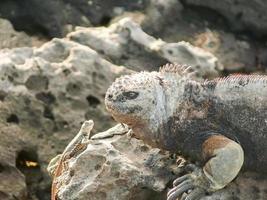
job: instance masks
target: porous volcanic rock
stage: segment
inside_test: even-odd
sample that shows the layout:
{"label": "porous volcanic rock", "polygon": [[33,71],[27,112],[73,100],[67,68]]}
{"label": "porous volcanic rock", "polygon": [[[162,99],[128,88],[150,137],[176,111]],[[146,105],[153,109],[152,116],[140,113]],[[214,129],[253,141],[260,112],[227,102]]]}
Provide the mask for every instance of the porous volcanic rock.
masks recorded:
{"label": "porous volcanic rock", "polygon": [[167,62],[185,64],[189,65],[197,72],[199,77],[209,77],[209,78],[218,76],[223,68],[218,59],[211,53],[200,48],[194,46],[186,42],[182,41],[175,43],[168,43],[160,39],[157,39],[143,31],[140,25],[135,22],[130,18],[124,18],[108,27],[86,28],[78,28],[77,31],[71,33],[67,36],[70,40],[78,42],[90,47],[96,50],[107,58],[112,60],[115,64],[121,64],[129,68],[137,70],[157,70],[159,66]]}
{"label": "porous volcanic rock", "polygon": [[[195,46],[205,49],[217,57],[224,67],[224,74],[245,72],[248,73],[261,71],[265,73],[267,68],[266,59],[266,43],[264,38],[267,33],[266,28],[266,22],[264,14],[266,5],[263,1],[251,1],[239,0],[235,1],[185,0],[178,1],[174,0],[169,0],[165,1],[159,0],[150,0],[145,12],[145,18],[142,23],[142,27],[144,31],[167,42],[172,43],[179,41],[184,41],[189,42]],[[234,18],[239,15],[243,13],[242,18]],[[261,29],[260,32],[256,30]]]}
{"label": "porous volcanic rock", "polygon": [[[95,127],[95,130],[103,130],[113,125],[114,122],[106,111],[103,103],[106,90],[109,85],[113,82],[115,78],[123,74],[128,74],[132,72],[121,66],[115,65],[102,58],[97,52],[88,47],[66,39],[54,39],[39,48],[32,48],[28,47],[13,49],[5,49],[0,51],[0,124],[16,126],[21,129],[20,135],[29,146],[34,146],[34,161],[38,166],[38,170],[33,169],[34,173],[26,166],[26,170],[21,169],[25,177],[13,166],[15,172],[17,172],[18,180],[26,179],[28,193],[30,198],[44,199],[48,199],[50,195],[50,181],[45,169],[48,162],[52,157],[62,150],[73,134],[84,120],[88,118],[103,122]],[[10,148],[15,148],[16,143],[12,144],[13,136],[8,133]],[[29,157],[30,161],[32,157],[30,152],[22,148],[24,152],[22,157]],[[20,154],[12,153],[12,156],[18,159]],[[3,154],[8,150],[3,149]]]}
{"label": "porous volcanic rock", "polygon": [[[93,119],[97,122],[94,131],[98,132],[113,126],[114,122],[105,110],[103,102],[106,89],[120,75],[132,73],[129,69],[140,70],[157,70],[159,66],[168,62],[185,62],[192,65],[203,76],[217,76],[221,71],[218,59],[213,54],[217,55],[217,47],[204,42],[198,42],[202,35],[190,42],[196,46],[202,47],[210,53],[185,42],[175,42],[180,40],[172,41],[168,39],[160,40],[144,31],[141,26],[129,19],[123,19],[108,27],[88,28],[79,28],[64,39],[54,39],[38,48],[26,47],[14,49],[5,49],[0,51],[0,123],[12,132],[2,132],[10,137],[6,143],[11,145],[1,148],[3,155],[7,154],[9,148],[14,149],[6,159],[11,163],[0,162],[0,175],[6,176],[7,172],[14,170],[10,175],[14,176],[6,180],[14,180],[17,175],[18,185],[17,190],[9,191],[11,183],[6,184],[5,189],[1,190],[0,195],[11,200],[13,195],[19,199],[30,198],[44,200],[50,197],[50,181],[45,169],[50,159],[62,151],[65,146],[84,120]],[[52,24],[43,24],[48,28],[53,25],[56,29],[51,29],[51,35],[58,34],[62,31],[57,25],[58,21],[48,17]],[[249,45],[241,39],[240,46],[248,49],[241,58],[248,59],[252,62]],[[148,189],[150,193],[158,195],[164,199],[165,195],[152,191],[156,188],[141,178],[139,184],[146,188],[145,183],[152,187]],[[260,57],[263,62],[266,56],[263,47]],[[13,137],[11,126],[18,131]],[[14,141],[14,137],[19,138],[17,134],[21,136],[18,143]],[[207,32],[209,38],[217,38]],[[171,36],[168,31],[163,34]],[[194,38],[187,34],[187,38]],[[231,61],[235,54],[231,54]],[[137,187],[137,191],[144,191]],[[167,9],[163,13],[168,14]],[[141,171],[135,171],[138,175]]]}
{"label": "porous volcanic rock", "polygon": [[[125,134],[125,129],[120,124],[104,132],[94,135],[92,140],[89,141],[86,150],[63,163],[66,169],[56,181],[61,183],[57,197],[66,200],[75,199],[88,199],[92,200],[105,199],[109,200],[112,199],[128,200],[143,199],[165,199],[165,195],[164,191],[167,183],[176,176],[173,175],[179,171],[177,167],[175,158],[170,158],[169,152],[163,152],[159,149],[154,149],[146,145],[140,140],[130,137],[130,134]],[[49,167],[50,173],[53,173],[54,168]],[[54,166],[54,161],[50,164]]]}
{"label": "porous volcanic rock", "polygon": [[[0,178],[1,182],[0,187],[0,199],[3,200],[14,200],[12,199],[27,200],[28,198],[28,194],[25,177],[22,173],[18,168],[22,168],[25,167],[25,156],[24,158],[20,156],[20,158],[16,157],[20,154],[23,154],[23,151],[29,150],[34,147],[29,143],[27,143],[23,137],[23,133],[20,128],[14,125],[8,125],[0,123],[0,138],[1,136],[0,145]],[[2,104],[0,100],[0,108]]]}
{"label": "porous volcanic rock", "polygon": [[[63,200],[69,200],[73,199],[82,200],[98,200],[102,199],[111,200],[115,199],[124,200],[154,199],[161,200],[165,200],[167,191],[171,186],[172,180],[178,176],[182,168],[178,166],[177,160],[178,156],[146,145],[142,141],[130,136],[130,132],[125,134],[125,128],[121,128],[121,124],[104,132],[95,134],[88,143],[86,150],[63,163],[66,170],[57,179],[60,183],[58,198]],[[200,200],[210,200],[214,199],[221,200],[229,200],[236,199],[249,200],[253,199],[264,200],[266,196],[267,182],[266,178],[262,177],[261,175],[247,172],[240,174],[237,179],[225,188],[205,197]],[[49,167],[50,174],[55,167],[53,160],[54,168]]]}

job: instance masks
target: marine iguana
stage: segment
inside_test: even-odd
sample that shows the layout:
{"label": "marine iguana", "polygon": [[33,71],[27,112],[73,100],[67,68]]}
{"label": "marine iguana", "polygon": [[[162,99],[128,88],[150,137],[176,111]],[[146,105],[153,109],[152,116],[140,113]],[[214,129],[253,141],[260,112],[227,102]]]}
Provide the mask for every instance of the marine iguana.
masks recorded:
{"label": "marine iguana", "polygon": [[267,174],[267,76],[261,75],[246,75],[230,76],[202,82],[195,81],[189,67],[176,64],[168,64],[160,68],[160,72],[142,72],[118,78],[106,92],[105,103],[107,109],[118,122],[127,124],[133,131],[135,135],[150,145],[178,153],[188,157],[193,161],[198,161],[202,166],[185,175],[174,180],[172,189],[167,193],[167,200],[174,200],[178,198],[189,200],[199,199],[207,192],[212,192],[223,188],[235,178],[241,169],[257,171]]}

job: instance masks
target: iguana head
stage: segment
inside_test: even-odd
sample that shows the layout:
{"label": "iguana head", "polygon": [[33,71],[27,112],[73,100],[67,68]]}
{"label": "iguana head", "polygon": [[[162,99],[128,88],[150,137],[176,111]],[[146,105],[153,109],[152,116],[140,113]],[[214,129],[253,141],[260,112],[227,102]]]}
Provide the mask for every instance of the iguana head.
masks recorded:
{"label": "iguana head", "polygon": [[160,124],[163,120],[167,120],[168,115],[175,109],[175,101],[178,101],[177,96],[181,95],[183,88],[179,86],[184,79],[188,79],[187,77],[188,73],[185,73],[188,67],[172,64],[167,64],[161,68],[159,72],[142,72],[130,75],[123,76],[117,79],[110,87],[107,91],[105,99],[105,102],[107,109],[118,122],[124,123],[132,127],[138,124],[143,124],[147,122],[155,127]]}
{"label": "iguana head", "polygon": [[130,125],[130,126],[147,119],[151,110],[155,110],[156,105],[157,101],[156,90],[160,90],[160,79],[157,72],[142,72],[134,74],[123,76],[115,80],[115,81],[109,88],[106,93],[105,102],[107,109],[112,115],[116,121],[124,123]]}

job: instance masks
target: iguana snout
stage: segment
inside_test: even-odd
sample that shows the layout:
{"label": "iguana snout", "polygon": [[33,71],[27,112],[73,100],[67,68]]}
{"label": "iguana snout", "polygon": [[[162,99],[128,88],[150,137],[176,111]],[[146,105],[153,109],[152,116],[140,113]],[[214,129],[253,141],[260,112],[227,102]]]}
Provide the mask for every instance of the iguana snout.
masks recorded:
{"label": "iguana snout", "polygon": [[121,77],[115,80],[115,81],[108,89],[106,93],[105,100],[105,104],[107,109],[112,115],[116,121],[125,123],[129,125],[133,125],[135,121],[136,122],[141,121],[146,121],[147,116],[151,116],[147,113],[152,111],[157,101],[157,97],[155,95],[155,90],[156,86],[155,83],[159,85],[159,80],[155,78],[153,72],[152,74],[147,72],[141,72],[143,73],[138,73]]}

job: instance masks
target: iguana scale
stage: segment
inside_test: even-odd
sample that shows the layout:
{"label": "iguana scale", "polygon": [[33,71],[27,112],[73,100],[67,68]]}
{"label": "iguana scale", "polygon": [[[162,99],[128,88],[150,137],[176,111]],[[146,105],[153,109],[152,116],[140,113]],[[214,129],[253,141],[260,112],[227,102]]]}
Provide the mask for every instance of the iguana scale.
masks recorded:
{"label": "iguana scale", "polygon": [[257,171],[267,174],[267,76],[261,75],[240,75],[200,82],[194,80],[189,67],[175,64],[167,64],[161,68],[159,72],[141,72],[119,78],[111,85],[106,94],[105,101],[107,109],[118,122],[127,124],[133,131],[136,136],[153,146],[179,153],[195,161],[201,162],[202,167],[175,180],[173,184],[174,188],[168,192],[167,200],[174,200],[178,198],[189,200],[198,199],[206,192],[212,192],[223,188],[235,178],[241,169]]}

